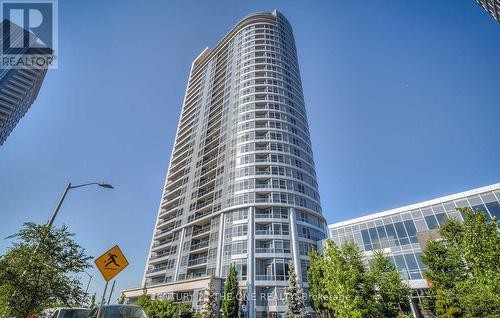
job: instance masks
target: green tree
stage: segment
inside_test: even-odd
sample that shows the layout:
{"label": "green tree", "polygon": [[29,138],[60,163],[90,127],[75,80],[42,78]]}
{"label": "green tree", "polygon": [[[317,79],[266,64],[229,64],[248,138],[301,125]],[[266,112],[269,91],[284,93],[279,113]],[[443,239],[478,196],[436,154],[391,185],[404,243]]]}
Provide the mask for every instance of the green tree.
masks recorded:
{"label": "green tree", "polygon": [[328,308],[326,306],[327,295],[326,294],[325,267],[325,262],[323,257],[314,250],[309,254],[310,262],[308,273],[308,282],[311,306],[316,312],[320,318],[325,318],[330,316]]}
{"label": "green tree", "polygon": [[425,273],[426,278],[432,282],[432,291],[434,292],[436,313],[441,317],[500,317],[500,235],[495,217],[489,221],[484,212],[464,208],[459,210],[465,217],[464,222],[454,219],[449,219],[438,229],[442,240],[429,242],[424,250],[423,261],[427,264],[428,268]]}
{"label": "green tree", "polygon": [[285,290],[286,296],[285,300],[286,304],[286,310],[284,314],[284,318],[303,318],[307,316],[305,309],[304,302],[304,297],[302,289],[298,282],[293,263],[294,262],[290,261],[289,266],[289,274],[288,285]]}
{"label": "green tree", "polygon": [[94,294],[96,293],[92,294],[89,307],[90,309],[94,309],[96,306],[96,294]]}
{"label": "green tree", "polygon": [[428,268],[425,272],[425,276],[432,284],[431,290],[434,296],[433,305],[435,313],[441,318],[460,317],[462,311],[459,304],[457,296],[457,281],[464,281],[467,277],[467,270],[464,262],[457,247],[448,245],[443,241],[429,241],[423,251],[422,258],[423,262],[427,264]]}
{"label": "green tree", "polygon": [[170,318],[174,317],[178,313],[178,309],[173,299],[169,298],[164,300],[151,300],[148,306],[145,310],[149,317],[154,316],[160,318]]}
{"label": "green tree", "polygon": [[142,295],[138,297],[135,303],[137,305],[141,307],[149,314],[147,315],[151,315],[152,314],[148,313],[149,307],[151,305],[152,301],[151,296],[150,297],[147,293],[147,289],[145,288],[144,287]]}
{"label": "green tree", "polygon": [[383,251],[375,251],[374,256],[369,263],[371,264],[369,274],[371,279],[374,284],[376,292],[375,295],[375,304],[379,317],[385,317],[387,318],[398,317],[403,307],[407,305],[409,301],[411,293],[411,289],[408,283],[402,280],[396,267],[392,261],[385,255]]}
{"label": "green tree", "polygon": [[374,292],[374,288],[367,274],[367,269],[363,261],[363,254],[354,242],[351,241],[343,244],[340,248],[331,240],[327,240],[326,247],[324,251],[325,267],[325,288],[328,298],[325,305],[334,312],[332,313],[338,318],[355,318],[368,317],[374,310],[373,296]]}
{"label": "green tree", "polygon": [[195,318],[202,318],[202,314],[198,311],[196,311],[193,315],[192,317]]}
{"label": "green tree", "polygon": [[193,311],[192,313],[191,303],[176,303],[177,311],[176,317],[181,318],[189,318],[193,317]]}
{"label": "green tree", "polygon": [[135,304],[141,306],[149,317],[168,318],[191,318],[192,316],[190,303],[179,303],[175,302],[173,298],[162,299],[164,300],[156,299],[153,300],[149,295],[148,296],[145,289],[143,293],[137,300]]}
{"label": "green tree", "polygon": [[89,262],[91,258],[85,252],[73,239],[74,234],[70,233],[67,227],[53,228],[33,223],[25,223],[20,231],[11,237],[14,241],[6,254],[0,257],[0,305],[8,316],[13,316],[21,318],[55,304],[74,305],[79,304],[82,300],[84,295],[80,280],[74,275],[91,266]]}
{"label": "green tree", "polygon": [[239,290],[239,286],[236,267],[233,262],[229,268],[229,272],[224,284],[224,292],[222,302],[222,318],[237,318],[239,314],[239,302],[238,298]]}
{"label": "green tree", "polygon": [[202,318],[217,318],[218,316],[218,311],[217,294],[216,296],[215,291],[214,282],[211,278],[209,284],[208,288],[204,291],[204,295],[202,307],[201,312]]}

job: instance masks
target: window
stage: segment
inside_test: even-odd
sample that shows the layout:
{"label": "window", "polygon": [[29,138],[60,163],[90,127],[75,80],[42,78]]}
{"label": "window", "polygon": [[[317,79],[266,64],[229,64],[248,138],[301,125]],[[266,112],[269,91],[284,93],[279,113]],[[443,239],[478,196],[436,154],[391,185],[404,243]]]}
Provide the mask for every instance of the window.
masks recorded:
{"label": "window", "polygon": [[409,254],[406,254],[404,255],[408,268],[411,279],[421,279],[422,277],[413,253]]}
{"label": "window", "polygon": [[411,220],[406,220],[408,221],[404,221],[405,226],[411,243],[418,243],[418,241],[416,237],[416,232],[417,234],[416,228],[413,221]]}
{"label": "window", "polygon": [[363,229],[361,232],[363,241],[364,243],[364,247],[366,251],[370,251],[373,250],[373,247],[371,243],[370,237],[368,231],[369,230]]}
{"label": "window", "polygon": [[439,224],[434,216],[435,215],[429,215],[431,216],[426,216],[425,218],[427,225],[430,230],[435,229],[437,229],[439,226]]}
{"label": "window", "polygon": [[380,241],[380,245],[381,243],[382,248],[385,248],[389,247],[389,242],[388,242],[386,233],[384,229],[384,226],[379,226],[376,228]]}
{"label": "window", "polygon": [[490,203],[486,203],[486,205],[491,215],[492,216],[496,216],[498,222],[499,219],[500,221],[500,204],[497,202],[488,202]]}
{"label": "window", "polygon": [[399,270],[402,278],[406,280],[409,280],[408,270],[407,269],[404,257],[402,256],[404,255],[395,255],[394,258],[395,264]]}
{"label": "window", "polygon": [[436,214],[435,216],[437,220],[440,225],[444,223],[444,222],[447,218],[447,215],[444,213],[438,213],[440,214]]}
{"label": "window", "polygon": [[394,223],[394,226],[399,239],[400,245],[405,245],[409,244],[409,240],[406,231],[402,222],[398,222]]}
{"label": "window", "polygon": [[378,236],[376,229],[377,228],[372,227],[368,229],[371,239],[373,246],[374,249],[380,249],[381,247]]}

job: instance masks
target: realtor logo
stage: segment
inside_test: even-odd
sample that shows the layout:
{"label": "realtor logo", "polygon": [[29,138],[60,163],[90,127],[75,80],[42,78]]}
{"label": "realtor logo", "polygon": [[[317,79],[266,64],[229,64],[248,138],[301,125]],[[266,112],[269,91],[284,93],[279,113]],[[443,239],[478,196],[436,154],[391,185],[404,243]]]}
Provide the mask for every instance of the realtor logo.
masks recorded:
{"label": "realtor logo", "polygon": [[2,42],[0,48],[0,68],[21,68],[25,67],[48,68],[57,68],[56,60],[58,39],[57,26],[57,1],[53,0],[33,0],[29,1],[19,0],[1,0],[1,21],[2,19],[1,32]]}

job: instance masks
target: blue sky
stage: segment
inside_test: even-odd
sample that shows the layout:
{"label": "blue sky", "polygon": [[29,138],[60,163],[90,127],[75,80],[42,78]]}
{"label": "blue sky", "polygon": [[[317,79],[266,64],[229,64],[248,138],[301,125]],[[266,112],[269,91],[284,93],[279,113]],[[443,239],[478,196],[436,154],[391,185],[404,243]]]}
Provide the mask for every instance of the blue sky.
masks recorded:
{"label": "blue sky", "polygon": [[[294,28],[324,213],[329,223],[470,189],[500,181],[500,39],[500,26],[473,1],[234,1],[65,1],[59,3],[59,70],[49,70],[37,100],[0,149],[0,234],[2,238],[16,232],[24,221],[46,222],[67,182],[79,183],[103,180],[112,183],[117,189],[83,188],[69,193],[56,223],[68,225],[89,254],[96,256],[116,244],[120,244],[131,264],[118,278],[116,290],[140,285],[191,62],[207,46],[214,46],[243,16],[256,11],[282,10]],[[90,271],[95,276],[90,291],[101,293],[103,281],[95,269]],[[4,252],[11,242],[1,239],[0,252]]]}

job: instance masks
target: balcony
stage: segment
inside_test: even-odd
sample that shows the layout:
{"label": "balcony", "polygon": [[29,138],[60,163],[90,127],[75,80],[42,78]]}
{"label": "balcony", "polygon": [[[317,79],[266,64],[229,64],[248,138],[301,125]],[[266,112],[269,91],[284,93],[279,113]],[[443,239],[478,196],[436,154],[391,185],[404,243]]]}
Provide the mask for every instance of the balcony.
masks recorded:
{"label": "balcony", "polygon": [[168,251],[167,253],[163,253],[155,255],[152,255],[149,259],[150,261],[159,259],[165,257],[170,256],[170,254]]}
{"label": "balcony", "polygon": [[256,274],[255,277],[256,277],[256,281],[284,281],[288,280],[288,275],[266,275]]}
{"label": "balcony", "polygon": [[153,244],[153,249],[157,249],[155,248],[166,245],[171,243],[175,241],[177,241],[178,238],[174,236],[171,237],[165,240],[161,241],[155,241]]}
{"label": "balcony", "polygon": [[168,217],[169,218],[163,219],[157,223],[159,224],[157,225],[161,225],[167,223],[168,223],[168,222],[173,220],[176,219],[176,215],[174,213],[173,215]]}
{"label": "balcony", "polygon": [[255,248],[255,253],[291,253],[291,249],[289,248],[281,248],[263,247],[256,248],[258,247]]}
{"label": "balcony", "polygon": [[257,211],[255,214],[255,218],[258,219],[283,219],[288,219],[288,214],[287,210],[279,211],[273,211],[275,212],[268,210],[261,210],[261,212]]}
{"label": "balcony", "polygon": [[210,205],[213,203],[213,199],[211,198],[207,200],[202,202],[198,202],[196,205],[196,210],[201,209]]}
{"label": "balcony", "polygon": [[209,232],[211,227],[210,225],[206,226],[205,226],[201,228],[194,230],[193,229],[192,236],[195,236],[203,234]]}
{"label": "balcony", "polygon": [[200,187],[206,184],[207,184],[212,181],[215,180],[216,176],[217,175],[211,175],[213,176],[209,176],[201,180],[200,181],[199,187],[200,185]]}
{"label": "balcony", "polygon": [[154,273],[162,271],[165,271],[167,268],[167,266],[162,266],[164,267],[161,267],[150,269],[145,273],[149,274]]}
{"label": "balcony", "polygon": [[170,212],[170,210],[172,210],[176,208],[180,205],[179,202],[173,203],[173,204],[170,202],[164,202],[162,205],[162,209],[166,211],[166,213]]}
{"label": "balcony", "polygon": [[266,196],[267,197],[256,197],[255,200],[256,203],[268,203],[272,202],[271,198]]}
{"label": "balcony", "polygon": [[205,264],[207,263],[207,257],[205,256],[206,257],[201,257],[194,259],[188,261],[188,267],[190,267]]}
{"label": "balcony", "polygon": [[197,195],[197,197],[198,199],[203,197],[205,195],[209,193],[212,193],[215,188],[215,187],[212,186],[212,187],[207,188],[199,191]]}
{"label": "balcony", "polygon": [[191,251],[197,250],[205,247],[208,247],[209,243],[209,241],[207,240],[205,241],[204,241],[197,243],[191,245],[190,250]]}
{"label": "balcony", "polygon": [[266,229],[256,229],[255,231],[255,235],[289,235],[289,231],[288,230],[284,230],[278,231],[280,230]]}

